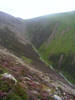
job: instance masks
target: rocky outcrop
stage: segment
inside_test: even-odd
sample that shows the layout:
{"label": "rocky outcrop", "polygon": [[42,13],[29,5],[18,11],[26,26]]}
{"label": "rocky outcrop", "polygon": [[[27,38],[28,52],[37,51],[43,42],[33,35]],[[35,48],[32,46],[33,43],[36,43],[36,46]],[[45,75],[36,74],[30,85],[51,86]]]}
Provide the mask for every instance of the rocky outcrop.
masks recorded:
{"label": "rocky outcrop", "polygon": [[64,57],[64,56],[65,55],[61,54],[58,62],[58,67],[60,70]]}

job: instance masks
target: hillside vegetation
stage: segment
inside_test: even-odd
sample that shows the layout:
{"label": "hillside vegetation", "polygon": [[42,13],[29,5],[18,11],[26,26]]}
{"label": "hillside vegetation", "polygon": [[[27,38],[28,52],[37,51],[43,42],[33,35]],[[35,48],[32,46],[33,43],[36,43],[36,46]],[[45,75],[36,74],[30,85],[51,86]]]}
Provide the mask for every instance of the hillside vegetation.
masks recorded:
{"label": "hillside vegetation", "polygon": [[31,38],[32,43],[35,45],[38,50],[38,51],[43,59],[49,64],[50,64],[56,69],[57,69],[63,73],[68,79],[69,80],[74,84],[75,84],[75,12],[69,12],[67,13],[63,13],[51,15],[49,15],[42,17],[37,18],[29,20],[28,22],[28,26],[27,27],[28,31],[27,33],[30,40]]}
{"label": "hillside vegetation", "polygon": [[[19,18],[16,18],[12,16],[2,12],[0,12],[0,100],[70,100],[75,100],[75,86],[70,84],[69,83],[66,79],[59,74],[58,71],[54,70],[47,65],[45,64],[43,60],[49,64],[50,64],[54,65],[52,66],[59,69],[60,71],[61,67],[62,66],[56,66],[57,64],[61,65],[61,62],[63,58],[63,57],[67,60],[69,55],[70,57],[68,61],[70,62],[71,59],[73,65],[74,63],[74,57],[73,59],[74,54],[64,53],[60,53],[60,52],[52,54],[50,47],[51,42],[53,41],[55,36],[58,27],[60,27],[60,23],[59,23],[56,21],[50,20],[50,18],[54,18],[48,16],[37,19],[39,20],[34,19],[25,21]],[[71,78],[72,77],[71,81],[75,82],[74,81],[74,73],[73,66],[70,66],[71,70],[70,74],[66,74],[67,76]],[[62,67],[62,68],[66,68],[66,70],[61,70],[61,71],[66,73],[70,71],[68,70],[67,72],[67,67]],[[27,37],[27,35],[29,37],[29,41]],[[60,60],[56,59],[60,57]],[[64,61],[64,65],[66,66],[65,63]],[[38,53],[39,51],[40,55]],[[56,62],[60,61],[59,62],[59,63]],[[69,63],[70,65],[72,64],[70,63]],[[72,72],[72,76],[71,74]]]}

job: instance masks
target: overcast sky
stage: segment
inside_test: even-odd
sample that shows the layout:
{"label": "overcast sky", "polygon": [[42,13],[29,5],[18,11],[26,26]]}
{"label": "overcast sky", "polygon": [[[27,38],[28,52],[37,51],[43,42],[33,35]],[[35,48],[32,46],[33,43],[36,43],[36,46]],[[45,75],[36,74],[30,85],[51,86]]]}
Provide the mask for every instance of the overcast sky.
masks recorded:
{"label": "overcast sky", "polygon": [[75,10],[75,0],[0,0],[0,11],[3,11],[17,17],[20,17],[24,19],[27,19],[40,16],[48,14],[55,13],[63,12]]}

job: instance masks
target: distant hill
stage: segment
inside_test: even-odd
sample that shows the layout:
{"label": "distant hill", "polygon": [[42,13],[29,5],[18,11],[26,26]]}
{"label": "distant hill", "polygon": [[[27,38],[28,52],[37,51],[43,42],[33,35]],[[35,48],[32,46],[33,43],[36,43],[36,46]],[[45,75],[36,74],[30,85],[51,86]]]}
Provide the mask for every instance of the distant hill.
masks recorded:
{"label": "distant hill", "polygon": [[47,62],[45,63],[51,64],[53,67],[54,68],[64,74],[71,82],[75,84],[75,13],[74,11],[72,12],[62,13],[58,14],[54,14],[40,17],[29,20],[28,19],[27,27],[28,31],[27,34],[32,43],[33,43],[38,50],[38,51],[40,54],[42,58],[43,59]]}

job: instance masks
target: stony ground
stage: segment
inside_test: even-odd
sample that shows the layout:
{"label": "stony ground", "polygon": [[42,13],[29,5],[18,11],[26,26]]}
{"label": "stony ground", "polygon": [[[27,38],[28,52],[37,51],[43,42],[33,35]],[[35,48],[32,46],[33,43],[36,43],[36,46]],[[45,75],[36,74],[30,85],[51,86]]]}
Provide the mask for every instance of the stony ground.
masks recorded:
{"label": "stony ground", "polygon": [[[41,72],[32,68],[28,67],[31,66],[25,63],[21,60],[13,55],[12,55],[9,53],[8,52],[6,53],[2,51],[0,51],[0,100],[75,100],[75,92],[72,88],[67,86],[64,84],[59,82],[59,83],[51,78],[49,77],[47,73]],[[15,92],[16,96],[13,96]]]}

